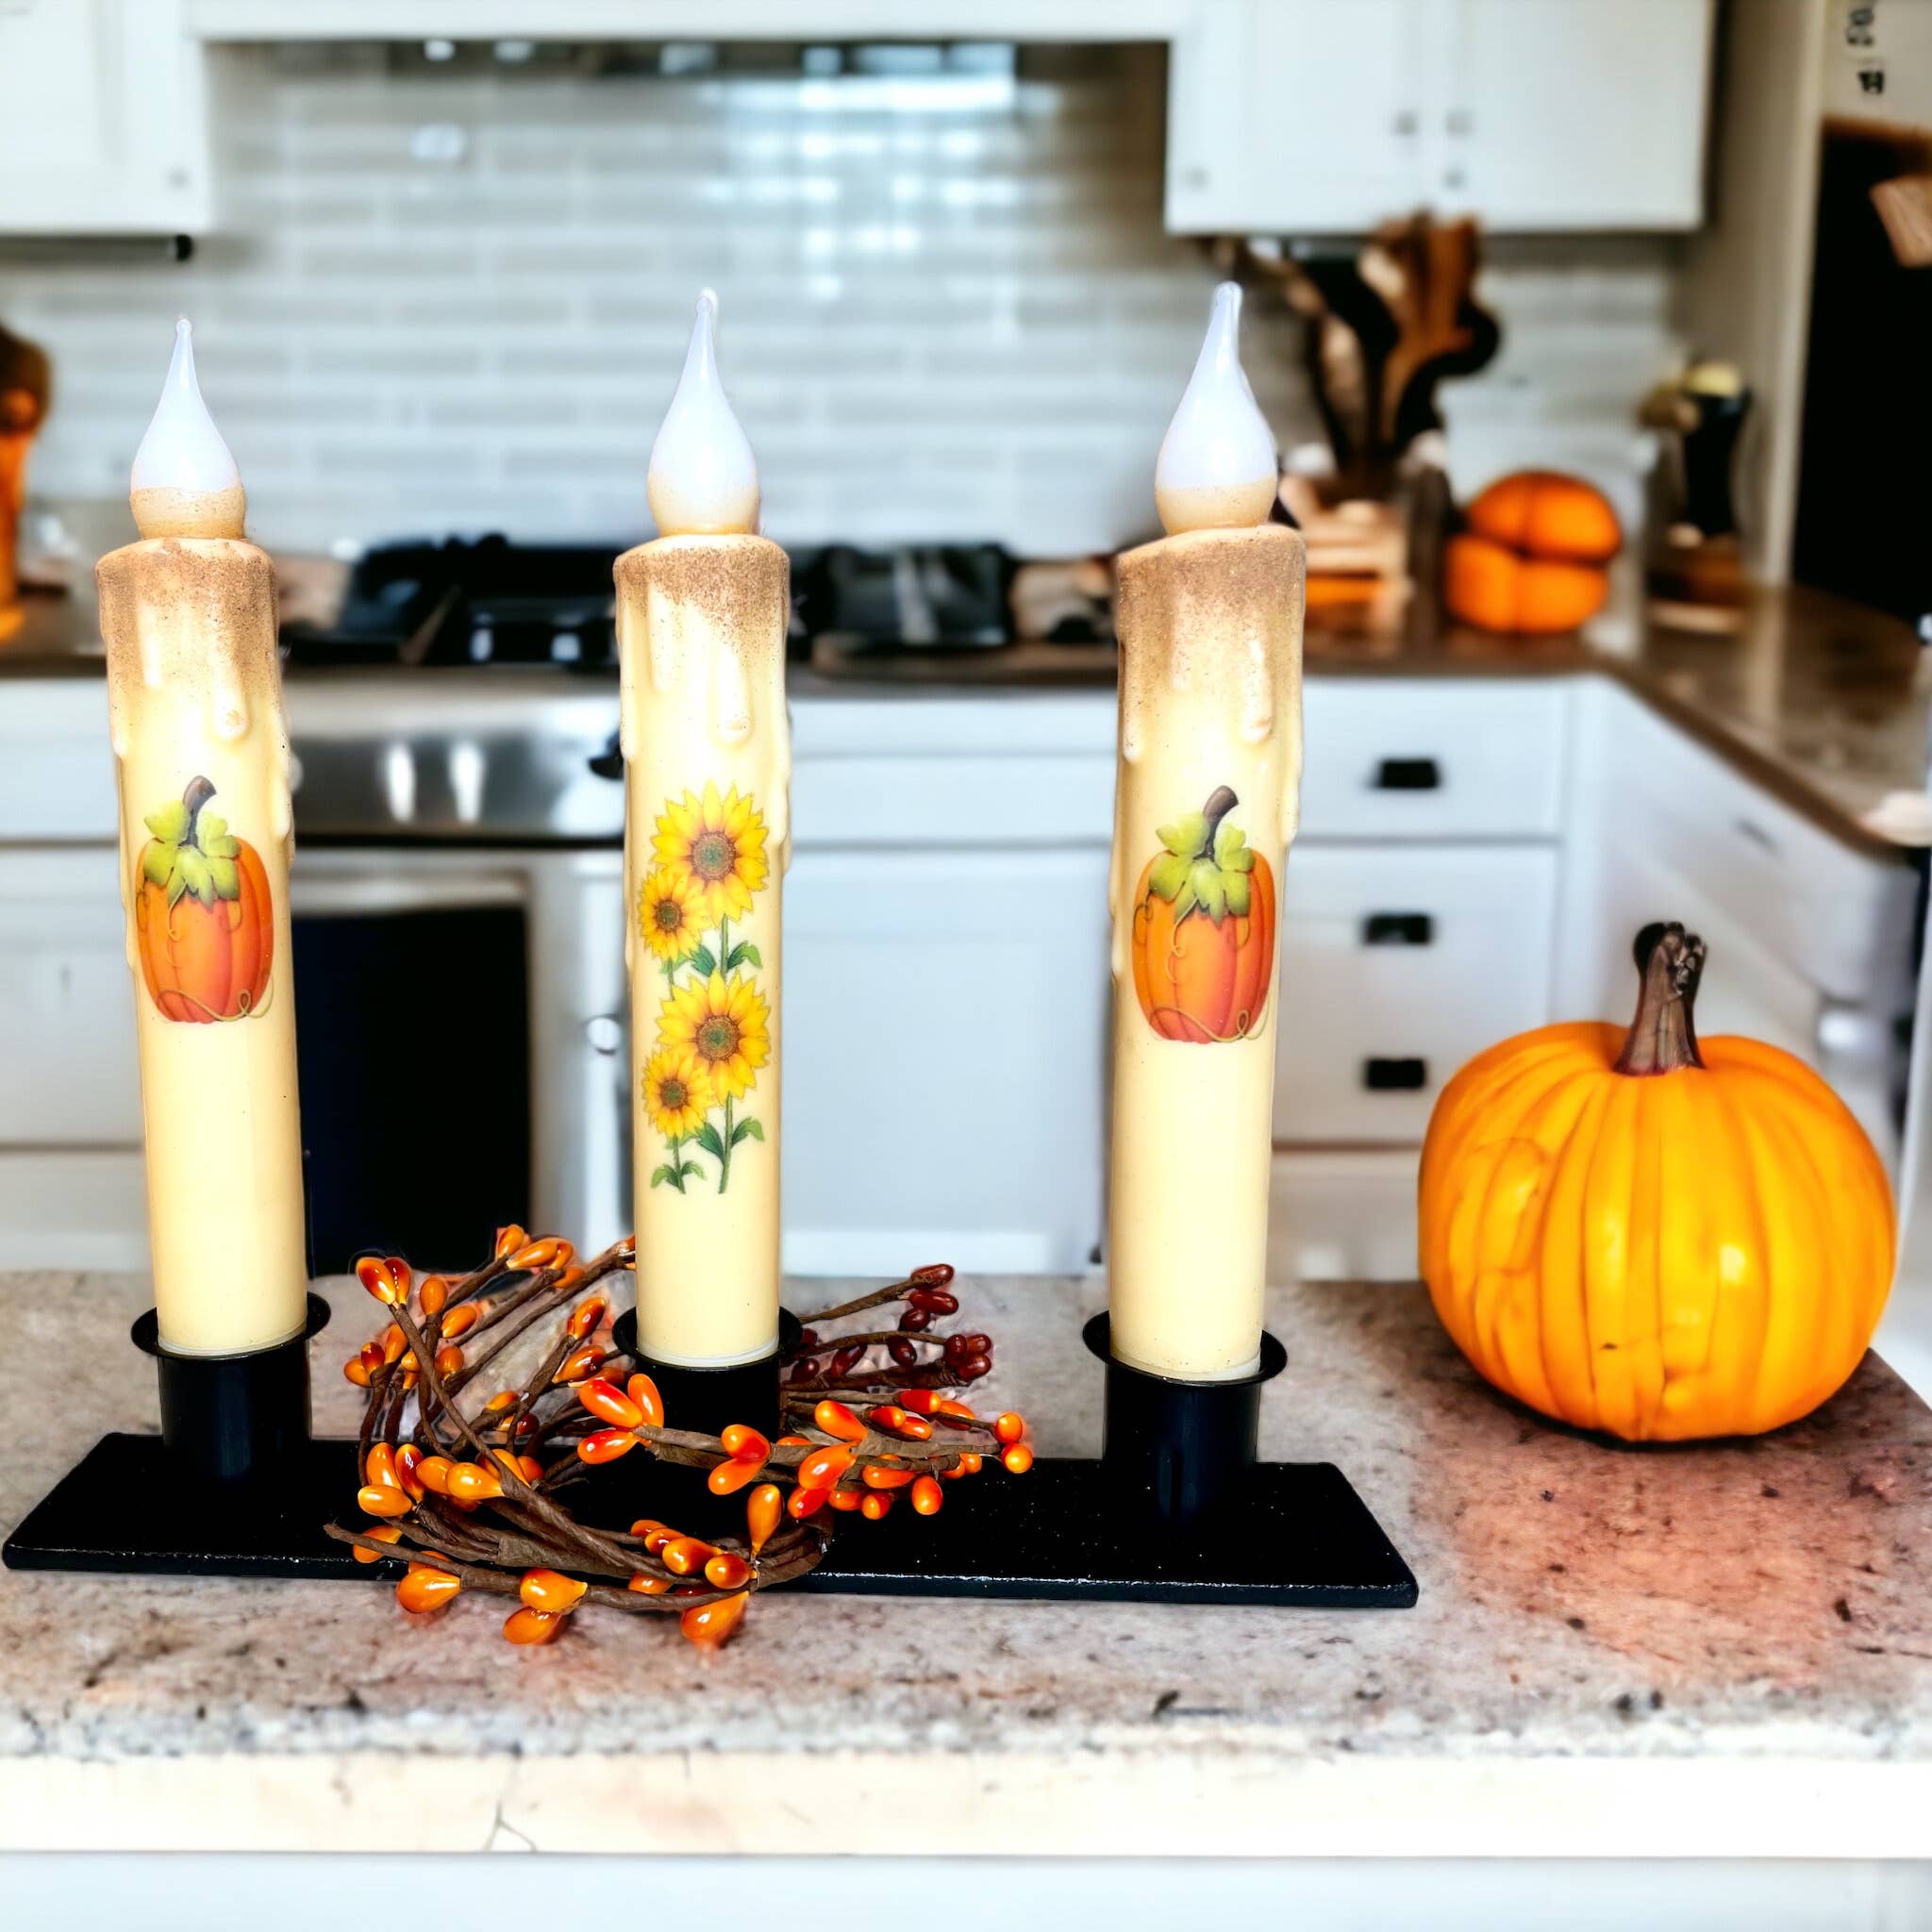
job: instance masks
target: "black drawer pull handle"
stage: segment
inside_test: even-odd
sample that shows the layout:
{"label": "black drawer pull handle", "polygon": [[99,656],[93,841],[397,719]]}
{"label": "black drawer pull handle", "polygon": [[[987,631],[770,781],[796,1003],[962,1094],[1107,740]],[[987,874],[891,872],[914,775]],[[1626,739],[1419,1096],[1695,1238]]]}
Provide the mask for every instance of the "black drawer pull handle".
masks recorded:
{"label": "black drawer pull handle", "polygon": [[625,775],[625,766],[618,732],[613,732],[604,750],[587,760],[590,771],[599,777],[621,782]]}
{"label": "black drawer pull handle", "polygon": [[1363,1062],[1362,1077],[1365,1088],[1373,1091],[1422,1091],[1427,1084],[1426,1061],[1420,1058],[1370,1058]]}
{"label": "black drawer pull handle", "polygon": [[1411,791],[1439,790],[1441,783],[1441,769],[1434,758],[1397,758],[1381,759],[1377,767],[1372,790]]}
{"label": "black drawer pull handle", "polygon": [[1428,914],[1382,912],[1368,915],[1363,924],[1362,942],[1366,945],[1403,945],[1426,946],[1433,941],[1433,919]]}

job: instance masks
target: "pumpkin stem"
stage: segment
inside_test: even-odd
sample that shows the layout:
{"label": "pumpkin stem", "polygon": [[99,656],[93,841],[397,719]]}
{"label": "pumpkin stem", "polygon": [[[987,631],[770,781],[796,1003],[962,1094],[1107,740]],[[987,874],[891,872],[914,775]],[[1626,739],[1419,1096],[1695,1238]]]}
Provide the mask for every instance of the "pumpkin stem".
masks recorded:
{"label": "pumpkin stem", "polygon": [[1238,803],[1238,797],[1231,788],[1222,784],[1213,791],[1204,804],[1203,814],[1206,824],[1203,841],[1198,856],[1210,856],[1213,852],[1220,824]]}
{"label": "pumpkin stem", "polygon": [[194,843],[198,812],[215,795],[217,788],[204,775],[196,775],[185,786],[182,801],[188,811],[188,824],[182,835],[182,843]]}
{"label": "pumpkin stem", "polygon": [[1613,1070],[1623,1074],[1641,1076],[1667,1074],[1688,1067],[1702,1067],[1694,1030],[1693,1003],[1707,952],[1704,941],[1676,923],[1649,924],[1638,934],[1633,950],[1641,977],[1639,1003],[1626,1041]]}

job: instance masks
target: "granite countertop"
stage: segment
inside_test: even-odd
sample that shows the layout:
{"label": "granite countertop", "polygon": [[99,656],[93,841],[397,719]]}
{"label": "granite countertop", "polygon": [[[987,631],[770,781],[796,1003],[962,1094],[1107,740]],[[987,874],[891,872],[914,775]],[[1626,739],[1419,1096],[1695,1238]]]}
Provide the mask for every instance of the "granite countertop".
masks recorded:
{"label": "granite countertop", "polygon": [[[1354,636],[1310,628],[1307,641],[1307,675],[1426,676],[1604,674],[1617,677],[1671,719],[1827,831],[1863,851],[1932,843],[1932,803],[1926,796],[1928,744],[1932,744],[1932,671],[1909,625],[1896,618],[1823,592],[1790,587],[1756,591],[1744,631],[1730,639],[1662,630],[1623,613],[1594,624],[1580,636],[1551,640],[1506,638],[1440,624],[1422,600],[1403,634]],[[792,666],[787,680],[794,700],[877,693],[1108,689],[1114,681],[1114,656],[1106,647],[1022,644],[980,654],[871,658],[835,669],[822,662]],[[92,598],[27,597],[24,630],[0,649],[0,677],[99,676],[101,661]],[[333,675],[291,669],[291,683]]]}
{"label": "granite countertop", "polygon": [[[701,1657],[665,1627],[590,1615],[559,1645],[528,1652],[500,1642],[501,1603],[463,1598],[428,1624],[407,1619],[383,1585],[0,1575],[0,1847],[857,1852],[1418,1854],[1856,1857],[1924,1852],[1932,1790],[1932,1416],[1875,1357],[1817,1418],[1762,1441],[1705,1448],[1622,1451],[1542,1424],[1489,1391],[1457,1357],[1414,1286],[1320,1286],[1275,1292],[1269,1313],[1291,1363],[1266,1396],[1264,1452],[1340,1463],[1415,1569],[1422,1603],[1406,1613],[766,1597],[722,1656]],[[136,1276],[0,1275],[0,1524],[8,1528],[102,1430],[153,1424],[153,1381],[124,1338],[145,1290]],[[1001,1338],[998,1396],[1029,1411],[1043,1453],[1091,1452],[1099,1439],[1099,1378],[1077,1336],[1099,1282],[973,1281],[968,1307]],[[346,1432],[356,1401],[338,1366],[374,1320],[354,1284],[329,1283],[340,1317],[317,1343],[319,1425]],[[791,1299],[811,1307],[839,1285],[811,1283]]]}

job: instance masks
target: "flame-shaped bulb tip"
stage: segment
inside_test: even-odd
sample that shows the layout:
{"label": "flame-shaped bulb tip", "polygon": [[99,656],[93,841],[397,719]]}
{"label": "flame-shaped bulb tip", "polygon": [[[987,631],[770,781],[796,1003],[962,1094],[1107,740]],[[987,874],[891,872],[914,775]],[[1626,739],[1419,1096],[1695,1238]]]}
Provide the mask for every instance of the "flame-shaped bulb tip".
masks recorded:
{"label": "flame-shaped bulb tip", "polygon": [[1240,359],[1239,340],[1241,291],[1238,284],[1224,281],[1215,289],[1206,335],[1186,391],[1166,432],[1158,458],[1155,484],[1157,508],[1169,534],[1201,529],[1252,527],[1267,521],[1274,500],[1277,480],[1276,443],[1253,396]]}
{"label": "flame-shaped bulb tip", "polygon": [[757,533],[760,497],[756,460],[747,438],[725,395],[717,366],[716,332],[719,305],[715,291],[707,288],[698,296],[695,318],[679,383],[653,445],[647,475],[647,497],[660,536]]}
{"label": "flame-shaped bulb tip", "polygon": [[191,324],[185,316],[177,319],[172,356],[158,405],[135,457],[130,476],[130,502],[142,537],[241,537],[246,501],[236,461],[208,410],[197,381]]}

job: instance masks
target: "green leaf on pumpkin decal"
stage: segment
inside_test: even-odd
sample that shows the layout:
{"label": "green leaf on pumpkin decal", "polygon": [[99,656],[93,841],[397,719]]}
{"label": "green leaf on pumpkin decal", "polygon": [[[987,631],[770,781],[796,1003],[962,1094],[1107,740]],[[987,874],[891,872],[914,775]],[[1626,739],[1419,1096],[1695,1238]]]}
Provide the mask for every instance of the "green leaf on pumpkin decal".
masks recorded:
{"label": "green leaf on pumpkin decal", "polygon": [[187,830],[190,817],[187,806],[181,800],[173,800],[144,817],[144,823],[157,839],[168,843],[178,842]]}
{"label": "green leaf on pumpkin decal", "polygon": [[174,867],[175,846],[167,843],[151,843],[145,851],[142,859],[142,871],[146,881],[159,887],[168,887]]}
{"label": "green leaf on pumpkin decal", "polygon": [[1154,861],[1149,873],[1149,888],[1161,898],[1172,902],[1187,879],[1189,860],[1178,853],[1169,852]]}

